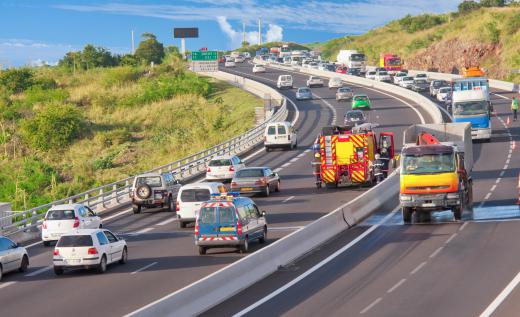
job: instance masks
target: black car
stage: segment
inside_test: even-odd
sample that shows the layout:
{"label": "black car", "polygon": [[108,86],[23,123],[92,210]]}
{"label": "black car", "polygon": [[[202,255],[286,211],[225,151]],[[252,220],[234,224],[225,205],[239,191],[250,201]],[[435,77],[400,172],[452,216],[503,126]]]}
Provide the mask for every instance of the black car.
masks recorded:
{"label": "black car", "polygon": [[347,70],[347,74],[349,75],[356,76],[360,76],[360,69],[356,68],[350,68]]}
{"label": "black car", "polygon": [[427,80],[419,79],[418,80],[414,80],[414,82],[411,88],[413,91],[418,92],[423,92],[428,90],[429,88],[429,84]]}

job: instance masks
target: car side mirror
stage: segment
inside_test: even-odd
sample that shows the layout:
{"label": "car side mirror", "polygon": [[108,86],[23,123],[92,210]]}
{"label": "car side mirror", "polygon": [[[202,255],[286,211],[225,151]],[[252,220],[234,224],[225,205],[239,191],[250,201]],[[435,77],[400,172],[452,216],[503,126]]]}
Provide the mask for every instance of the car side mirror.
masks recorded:
{"label": "car side mirror", "polygon": [[16,242],[15,241],[12,245],[12,249],[15,249],[19,247],[19,244]]}
{"label": "car side mirror", "polygon": [[262,217],[266,217],[266,211],[262,211],[261,213]]}

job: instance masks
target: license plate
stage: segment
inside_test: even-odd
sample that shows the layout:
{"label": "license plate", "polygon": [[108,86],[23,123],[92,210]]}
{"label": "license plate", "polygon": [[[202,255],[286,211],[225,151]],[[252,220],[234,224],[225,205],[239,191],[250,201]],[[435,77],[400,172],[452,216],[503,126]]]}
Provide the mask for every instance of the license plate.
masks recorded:
{"label": "license plate", "polygon": [[71,259],[63,261],[67,264],[79,264],[81,260],[79,259]]}
{"label": "license plate", "polygon": [[240,189],[243,191],[251,191],[254,189],[251,187],[244,187]]}
{"label": "license plate", "polygon": [[423,202],[422,207],[435,207],[435,204],[433,203],[424,203]]}
{"label": "license plate", "polygon": [[220,231],[223,232],[235,231],[235,228],[233,227],[222,227],[221,226]]}

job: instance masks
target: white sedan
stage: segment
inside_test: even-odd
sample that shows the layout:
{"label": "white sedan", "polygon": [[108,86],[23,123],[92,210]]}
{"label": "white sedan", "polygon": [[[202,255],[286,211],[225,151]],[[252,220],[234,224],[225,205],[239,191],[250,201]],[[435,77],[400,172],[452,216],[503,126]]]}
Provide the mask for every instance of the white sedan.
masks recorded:
{"label": "white sedan", "polygon": [[337,77],[334,77],[329,80],[328,85],[329,89],[335,88],[339,88],[343,86],[343,82],[342,82],[341,78]]}
{"label": "white sedan", "polygon": [[323,84],[323,79],[317,76],[310,76],[306,83],[307,87],[313,88],[314,86],[323,87],[324,83]]}
{"label": "white sedan", "polygon": [[25,248],[20,246],[16,243],[6,237],[0,236],[0,281],[1,281],[3,274],[14,271],[25,272],[29,265],[29,257],[27,252]]}
{"label": "white sedan", "polygon": [[253,67],[252,72],[255,73],[264,73],[266,72],[266,68],[265,67],[261,65],[255,64]]}
{"label": "white sedan", "polygon": [[451,92],[452,91],[451,87],[440,87],[436,96],[437,100],[441,102],[444,102],[447,97]]}
{"label": "white sedan", "polygon": [[125,240],[119,238],[107,229],[80,229],[62,236],[54,249],[53,258],[54,271],[57,276],[63,274],[64,270],[70,268],[74,269],[81,268],[87,269],[94,268],[100,273],[104,273],[107,269],[107,265],[116,262],[124,264],[128,261],[128,255],[127,244]]}
{"label": "white sedan", "polygon": [[231,68],[229,67],[234,67],[236,66],[235,62],[230,60],[226,60],[225,64],[223,65],[226,67]]}
{"label": "white sedan", "polygon": [[375,79],[376,76],[376,72],[374,71],[370,71],[366,72],[365,78],[370,79]]}

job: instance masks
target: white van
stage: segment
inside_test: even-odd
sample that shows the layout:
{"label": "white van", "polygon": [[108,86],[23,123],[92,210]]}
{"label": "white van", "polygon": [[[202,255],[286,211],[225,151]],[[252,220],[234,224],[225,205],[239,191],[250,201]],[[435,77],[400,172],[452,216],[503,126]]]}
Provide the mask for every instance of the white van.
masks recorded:
{"label": "white van", "polygon": [[281,75],[278,77],[277,84],[277,88],[280,89],[284,88],[288,88],[292,89],[293,87],[293,79],[292,75]]}
{"label": "white van", "polygon": [[285,148],[292,149],[297,147],[297,132],[292,126],[290,122],[274,122],[266,125],[264,135],[264,147],[268,153],[272,148]]}
{"label": "white van", "polygon": [[226,192],[226,188],[222,183],[216,182],[204,182],[200,183],[187,184],[181,187],[178,193],[176,207],[176,212],[180,227],[182,228],[186,227],[186,224],[190,222],[195,222],[197,212],[200,208],[201,204],[211,199],[211,195],[218,194]]}

